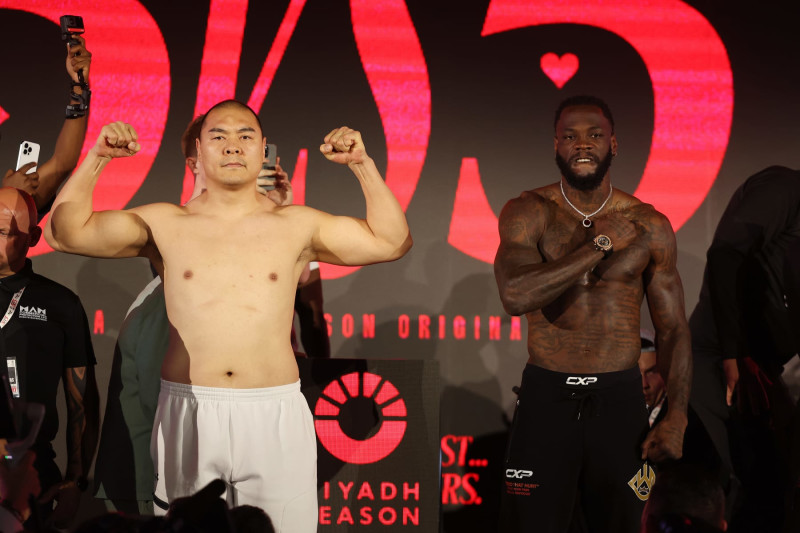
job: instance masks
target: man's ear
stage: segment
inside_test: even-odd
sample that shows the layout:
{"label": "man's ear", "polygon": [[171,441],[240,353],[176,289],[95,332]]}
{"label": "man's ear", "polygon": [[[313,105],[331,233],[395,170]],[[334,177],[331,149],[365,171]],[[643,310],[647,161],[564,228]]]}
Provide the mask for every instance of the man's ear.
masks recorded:
{"label": "man's ear", "polygon": [[42,228],[38,226],[33,226],[30,231],[29,236],[30,243],[29,246],[32,247],[36,245],[41,237],[42,233]]}
{"label": "man's ear", "polygon": [[192,173],[196,175],[198,173],[198,169],[197,166],[198,162],[196,157],[186,157],[185,162],[187,166]]}

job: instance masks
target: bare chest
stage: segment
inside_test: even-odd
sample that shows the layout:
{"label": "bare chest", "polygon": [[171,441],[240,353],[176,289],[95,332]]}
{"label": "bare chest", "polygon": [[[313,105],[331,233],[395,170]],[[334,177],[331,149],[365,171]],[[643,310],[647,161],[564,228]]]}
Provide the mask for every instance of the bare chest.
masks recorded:
{"label": "bare chest", "polygon": [[281,285],[285,282],[295,283],[301,267],[300,260],[308,241],[300,230],[294,228],[285,220],[275,216],[254,216],[243,220],[228,221],[195,215],[187,215],[167,221],[153,229],[153,238],[163,258],[166,277],[173,281],[181,280],[198,282],[202,284],[219,283],[223,280],[239,280],[248,284],[248,279],[256,284]]}
{"label": "bare chest", "polygon": [[[615,249],[609,257],[601,261],[591,272],[587,272],[583,281],[587,283],[601,281],[629,282],[640,281],[643,273],[650,263],[651,255],[646,243],[646,236],[639,234],[633,242],[623,249]],[[577,221],[571,218],[558,216],[553,223],[549,224],[538,243],[539,251],[545,262],[554,262],[570,254],[591,242],[597,233],[593,227],[585,228]]]}

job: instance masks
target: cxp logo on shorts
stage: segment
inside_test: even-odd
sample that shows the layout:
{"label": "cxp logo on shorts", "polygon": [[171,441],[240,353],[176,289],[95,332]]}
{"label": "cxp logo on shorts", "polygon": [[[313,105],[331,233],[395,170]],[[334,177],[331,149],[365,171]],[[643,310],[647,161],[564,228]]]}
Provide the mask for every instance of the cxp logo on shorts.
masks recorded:
{"label": "cxp logo on shorts", "polygon": [[587,386],[598,381],[598,378],[594,377],[581,377],[571,376],[566,379],[566,384],[571,385],[585,385]]}
{"label": "cxp logo on shorts", "polygon": [[394,451],[403,439],[407,425],[407,411],[405,403],[394,384],[378,375],[367,372],[352,372],[332,381],[325,387],[314,408],[315,424],[318,439],[328,452],[342,461],[353,464],[367,464],[382,460]]}
{"label": "cxp logo on shorts", "polygon": [[528,470],[507,469],[505,474],[507,478],[512,479],[523,479],[532,477],[532,471]]}

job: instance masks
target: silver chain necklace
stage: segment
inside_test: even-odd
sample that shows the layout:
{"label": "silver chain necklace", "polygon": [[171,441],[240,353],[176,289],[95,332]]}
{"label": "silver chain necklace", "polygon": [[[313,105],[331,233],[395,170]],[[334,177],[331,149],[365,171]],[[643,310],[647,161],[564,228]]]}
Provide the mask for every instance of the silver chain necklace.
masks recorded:
{"label": "silver chain necklace", "polygon": [[613,186],[609,185],[610,188],[608,197],[606,199],[598,209],[593,212],[589,214],[584,213],[577,208],[567,197],[565,193],[563,185],[563,181],[560,181],[560,186],[563,197],[570,207],[583,217],[582,224],[585,228],[589,228],[592,226],[592,222],[589,218],[599,213],[606,205],[611,198],[613,191]]}

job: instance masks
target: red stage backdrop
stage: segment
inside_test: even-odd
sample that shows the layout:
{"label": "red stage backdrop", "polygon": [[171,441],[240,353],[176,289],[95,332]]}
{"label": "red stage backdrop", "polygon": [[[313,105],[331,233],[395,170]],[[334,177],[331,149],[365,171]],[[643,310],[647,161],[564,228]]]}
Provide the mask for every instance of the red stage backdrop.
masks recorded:
{"label": "red stage backdrop", "polygon": [[[195,1],[0,0],[0,28],[9,49],[0,98],[0,161],[12,167],[21,140],[40,142],[43,159],[50,156],[61,123],[68,89],[57,17],[66,13],[84,16],[88,48],[93,52],[91,117],[85,152],[105,122],[124,119],[138,130],[143,150],[136,157],[111,163],[96,189],[96,206],[106,209],[185,199],[191,186],[180,153],[179,136],[191,119],[221,99],[236,97],[260,113],[269,142],[276,143],[294,187],[296,201],[331,212],[364,216],[362,192],[347,170],[326,162],[316,151],[325,133],[342,124],[357,128],[409,218],[416,246],[401,262],[358,269],[323,265],[326,317],[335,358],[436,360],[440,382],[441,503],[446,531],[482,531],[493,524],[508,417],[526,357],[524,321],[503,314],[490,266],[498,243],[497,215],[507,199],[558,179],[552,148],[553,112],[561,99],[581,92],[602,96],[614,111],[620,152],[611,170],[615,187],[634,193],[666,214],[676,229],[688,312],[697,300],[706,248],[729,195],[745,177],[771,164],[800,167],[797,130],[800,47],[792,25],[790,0],[752,5],[726,2],[663,0],[461,0]],[[55,254],[43,243],[33,251],[36,270],[78,291],[94,326],[101,388],[105,388],[115,336],[127,307],[150,276],[143,260],[102,261]],[[380,455],[376,450],[351,451],[353,437],[325,449],[344,463],[361,464]],[[397,424],[409,423],[396,401],[380,437],[384,452],[397,436]],[[318,430],[336,417],[336,402],[316,408]],[[390,526],[424,530],[401,521]],[[368,374],[353,377],[365,387]]]}

